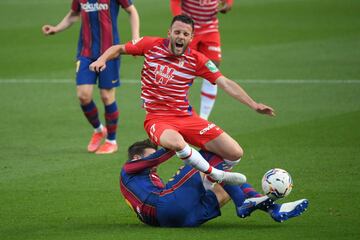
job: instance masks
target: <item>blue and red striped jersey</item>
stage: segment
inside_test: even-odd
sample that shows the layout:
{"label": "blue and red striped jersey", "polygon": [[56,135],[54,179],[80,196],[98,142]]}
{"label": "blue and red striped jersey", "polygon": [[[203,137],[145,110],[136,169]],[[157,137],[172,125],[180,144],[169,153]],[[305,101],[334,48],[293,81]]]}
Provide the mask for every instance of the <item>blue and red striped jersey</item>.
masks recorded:
{"label": "blue and red striped jersey", "polygon": [[72,0],[72,4],[71,9],[76,12],[80,12],[81,20],[81,27],[78,45],[78,52],[77,56],[82,56],[97,59],[106,49],[115,44],[119,44],[120,40],[117,23],[117,17],[119,13],[119,7],[126,8],[132,5],[132,0]]}
{"label": "blue and red striped jersey", "polygon": [[140,220],[151,225],[158,225],[156,211],[157,200],[160,194],[164,189],[165,186],[161,179],[156,172],[156,166],[174,156],[175,152],[161,149],[149,156],[138,160],[134,160],[126,162],[123,167],[120,174],[120,188],[121,192],[124,197],[126,202],[137,215]]}

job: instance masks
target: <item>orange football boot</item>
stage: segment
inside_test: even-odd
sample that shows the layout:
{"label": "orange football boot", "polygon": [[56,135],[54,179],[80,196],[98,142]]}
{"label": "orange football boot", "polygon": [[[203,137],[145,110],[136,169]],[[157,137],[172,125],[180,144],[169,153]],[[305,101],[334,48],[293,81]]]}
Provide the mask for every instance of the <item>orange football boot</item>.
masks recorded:
{"label": "orange football boot", "polygon": [[107,135],[107,129],[104,127],[102,131],[103,132],[94,132],[88,145],[88,151],[91,152],[96,152],[99,148],[101,144],[102,139],[106,137]]}
{"label": "orange football boot", "polygon": [[105,143],[99,147],[99,149],[94,153],[99,154],[108,154],[115,153],[118,149],[118,148],[117,144],[114,144],[110,142],[106,141],[105,142]]}

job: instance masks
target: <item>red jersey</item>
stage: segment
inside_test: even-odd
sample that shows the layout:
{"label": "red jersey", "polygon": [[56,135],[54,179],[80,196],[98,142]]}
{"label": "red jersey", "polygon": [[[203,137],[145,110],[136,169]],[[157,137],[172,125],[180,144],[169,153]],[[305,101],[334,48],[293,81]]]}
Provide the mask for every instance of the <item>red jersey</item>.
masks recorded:
{"label": "red jersey", "polygon": [[214,84],[216,80],[222,75],[215,65],[206,57],[201,53],[189,48],[186,49],[185,53],[180,56],[173,55],[168,47],[169,45],[169,39],[154,37],[144,37],[138,40],[129,42],[125,45],[125,49],[128,54],[137,55],[143,55],[145,58],[141,76],[142,90],[141,97],[143,101],[143,106],[148,113],[160,115],[168,115],[185,116],[192,115],[192,108],[188,100],[188,91],[193,82],[196,77],[202,77]]}
{"label": "red jersey", "polygon": [[217,16],[219,4],[218,0],[170,0],[171,8],[174,16],[180,14],[184,14],[191,17],[195,23],[195,34],[203,34],[211,32],[218,32],[218,20]]}
{"label": "red jersey", "polygon": [[[170,0],[170,5],[172,12],[174,16],[181,14],[184,14],[191,17],[195,23],[195,34],[203,34],[213,32],[218,32],[218,26],[219,22],[217,16],[218,11],[219,7],[219,0]],[[233,0],[220,0],[225,2],[229,5],[233,5]]]}

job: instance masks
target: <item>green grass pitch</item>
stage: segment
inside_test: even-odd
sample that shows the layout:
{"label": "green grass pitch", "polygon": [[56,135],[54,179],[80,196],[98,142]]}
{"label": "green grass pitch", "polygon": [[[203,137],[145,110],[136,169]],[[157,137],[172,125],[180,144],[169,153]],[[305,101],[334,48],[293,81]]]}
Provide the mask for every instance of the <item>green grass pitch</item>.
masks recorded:
{"label": "green grass pitch", "polygon": [[[236,139],[244,147],[245,155],[236,170],[245,173],[252,184],[259,189],[262,173],[273,167],[284,168],[291,173],[295,186],[287,201],[308,197],[310,203],[308,211],[300,217],[281,224],[275,222],[262,212],[257,212],[247,219],[237,219],[232,202],[222,209],[222,216],[198,228],[182,229],[160,229],[143,225],[128,208],[119,193],[118,180],[119,169],[126,159],[126,149],[132,142],[146,137],[142,124],[144,113],[140,106],[140,84],[126,82],[119,88],[117,97],[121,112],[118,136],[120,151],[112,156],[97,156],[85,152],[91,129],[81,114],[75,92],[74,77],[76,46],[79,24],[58,35],[46,38],[41,33],[41,26],[46,23],[58,23],[68,10],[71,0],[0,0],[0,239],[62,239],[203,239],[360,239],[360,174],[360,2],[355,0],[250,0],[236,1],[231,12],[220,16],[223,50],[222,72],[231,79],[242,80],[241,84],[255,99],[273,106],[278,113],[274,119],[257,114],[220,92],[211,119]],[[166,36],[168,24],[171,19],[167,0],[136,0],[136,5],[140,14],[142,35]],[[121,75],[124,80],[138,80],[143,59],[125,56],[123,60]],[[181,162],[175,158],[158,169],[165,180],[171,177]],[[122,12],[119,20],[123,41],[130,39],[127,15]],[[191,92],[192,104],[198,108],[200,83],[195,83]]]}

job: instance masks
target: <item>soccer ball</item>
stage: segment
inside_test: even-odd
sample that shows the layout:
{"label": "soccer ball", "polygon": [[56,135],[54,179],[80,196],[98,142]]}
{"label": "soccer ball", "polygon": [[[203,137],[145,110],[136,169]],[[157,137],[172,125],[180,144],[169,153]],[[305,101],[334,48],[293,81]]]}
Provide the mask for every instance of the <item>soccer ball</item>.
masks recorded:
{"label": "soccer ball", "polygon": [[291,177],[289,173],[286,171],[282,169],[278,168],[274,168],[266,172],[262,179],[262,186],[263,192],[271,198],[274,199],[283,198],[289,195],[291,191],[293,186],[293,182]]}

